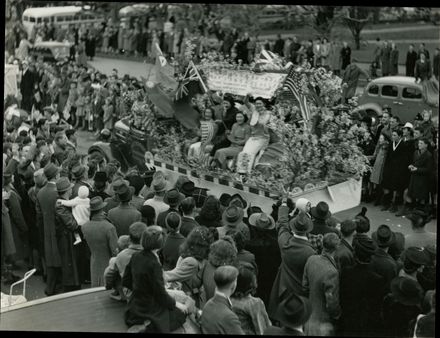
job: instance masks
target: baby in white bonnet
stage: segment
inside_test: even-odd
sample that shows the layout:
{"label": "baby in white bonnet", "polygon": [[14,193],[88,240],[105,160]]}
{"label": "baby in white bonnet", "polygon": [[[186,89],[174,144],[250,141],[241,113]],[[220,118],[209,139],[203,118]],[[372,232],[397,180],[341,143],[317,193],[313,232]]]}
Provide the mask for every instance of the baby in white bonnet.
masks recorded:
{"label": "baby in white bonnet", "polygon": [[[63,205],[68,207],[72,207],[72,213],[78,225],[81,226],[90,220],[90,206],[89,189],[85,186],[80,186],[78,192],[78,196],[70,200],[58,200],[59,203]],[[74,245],[75,245],[81,242],[80,234],[76,231],[74,232],[75,240]]]}

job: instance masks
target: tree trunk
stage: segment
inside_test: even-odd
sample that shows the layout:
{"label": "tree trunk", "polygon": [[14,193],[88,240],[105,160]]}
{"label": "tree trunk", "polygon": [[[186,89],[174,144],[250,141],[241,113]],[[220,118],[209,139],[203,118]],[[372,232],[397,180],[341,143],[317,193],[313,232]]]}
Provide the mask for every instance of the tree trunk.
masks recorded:
{"label": "tree trunk", "polygon": [[356,50],[359,50],[360,48],[360,30],[355,30],[354,33],[355,44],[356,46]]}

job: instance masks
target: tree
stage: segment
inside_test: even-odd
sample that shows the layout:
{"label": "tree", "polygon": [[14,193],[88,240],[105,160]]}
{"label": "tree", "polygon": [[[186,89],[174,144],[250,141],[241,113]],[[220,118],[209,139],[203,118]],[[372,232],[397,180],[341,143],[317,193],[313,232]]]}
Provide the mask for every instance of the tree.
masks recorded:
{"label": "tree", "polygon": [[306,15],[308,19],[307,24],[313,28],[318,34],[329,37],[334,26],[339,22],[340,16],[338,13],[338,6],[301,6],[305,11],[304,15]]}
{"label": "tree", "polygon": [[355,41],[356,49],[359,50],[360,48],[361,31],[362,31],[369,21],[371,17],[371,12],[369,7],[351,6],[347,8],[345,15],[342,19],[345,26],[349,28],[353,36]]}

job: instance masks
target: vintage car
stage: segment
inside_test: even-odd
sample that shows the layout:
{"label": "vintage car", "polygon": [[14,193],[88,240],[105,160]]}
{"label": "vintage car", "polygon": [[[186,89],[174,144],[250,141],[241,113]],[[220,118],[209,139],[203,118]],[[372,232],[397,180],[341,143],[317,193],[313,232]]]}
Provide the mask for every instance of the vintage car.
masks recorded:
{"label": "vintage car", "polygon": [[58,61],[63,60],[69,57],[71,44],[67,42],[47,41],[42,42],[36,42],[30,50],[30,55],[34,57],[35,59],[42,56],[44,62],[54,62]]}
{"label": "vintage car", "polygon": [[375,123],[382,114],[382,107],[386,105],[391,108],[391,114],[399,116],[402,123],[408,122],[412,122],[415,118],[417,114],[425,110],[432,110],[433,121],[437,124],[439,112],[439,107],[430,105],[426,102],[422,94],[422,85],[415,82],[415,77],[397,76],[388,76],[375,79],[368,83],[362,95],[359,97],[357,110],[365,112],[367,116],[373,117]]}

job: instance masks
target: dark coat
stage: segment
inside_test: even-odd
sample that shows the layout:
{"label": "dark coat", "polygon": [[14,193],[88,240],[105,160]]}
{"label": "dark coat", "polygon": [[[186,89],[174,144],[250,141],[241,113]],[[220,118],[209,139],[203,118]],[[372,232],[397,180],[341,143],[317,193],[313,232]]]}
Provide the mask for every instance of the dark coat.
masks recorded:
{"label": "dark coat", "polygon": [[385,284],[386,292],[389,292],[390,284],[392,279],[396,278],[398,271],[398,266],[395,260],[386,252],[382,248],[377,248],[376,251],[372,257],[369,266],[370,270],[381,276],[384,280]]}
{"label": "dark coat", "polygon": [[407,53],[406,60],[406,76],[414,76],[415,69],[415,65],[417,60],[417,52],[413,51],[412,52],[408,51]]}
{"label": "dark coat", "polygon": [[174,330],[185,322],[185,317],[182,312],[175,307],[175,300],[166,292],[163,276],[163,271],[159,261],[155,254],[150,251],[140,251],[132,256],[130,261],[125,270],[122,282],[123,286],[133,291],[128,302],[128,309],[125,316],[126,325],[134,325],[143,324],[145,320],[149,319],[152,323],[152,331],[160,333],[169,333]]}
{"label": "dark coat", "polygon": [[165,222],[165,220],[168,214],[172,212],[175,212],[179,214],[180,216],[180,212],[176,209],[170,208],[167,210],[162,212],[157,215],[157,219],[156,224],[160,226],[168,231],[170,229],[167,229]]}
{"label": "dark coat", "polygon": [[163,263],[163,269],[166,271],[174,269],[176,265],[177,261],[179,257],[179,253],[180,245],[185,241],[185,237],[178,233],[169,233],[165,241],[164,245],[162,249]]}
{"label": "dark coat", "polygon": [[266,328],[263,334],[263,335],[276,336],[304,336],[304,333],[300,332],[300,331],[283,327],[283,328],[278,327],[274,326],[269,326],[271,327]]}
{"label": "dark coat", "polygon": [[220,227],[223,225],[221,221],[221,219],[207,219],[200,215],[199,215],[195,217],[195,221],[196,220],[198,224],[208,227]]}
{"label": "dark coat", "polygon": [[383,175],[383,187],[392,191],[402,191],[407,187],[404,180],[400,179],[405,176],[407,172],[408,155],[402,139],[402,141],[399,144],[394,151],[391,143],[390,147],[389,147],[385,161]]}
{"label": "dark coat", "polygon": [[440,59],[440,54],[438,54],[434,56],[433,61],[433,75],[435,75],[438,79],[439,75]]}
{"label": "dark coat", "polygon": [[[269,318],[275,318],[276,312],[281,301],[292,292],[298,295],[305,295],[302,283],[304,268],[308,258],[316,253],[312,246],[307,240],[294,237],[288,224],[288,215],[289,209],[285,206],[280,206],[278,216],[278,242],[281,254],[281,263],[272,288],[268,309]],[[264,268],[260,267],[261,271]]]}
{"label": "dark coat", "polygon": [[312,234],[316,235],[320,234],[324,235],[331,232],[335,233],[339,235],[339,233],[337,229],[332,228],[327,225],[325,220],[319,219],[314,219],[313,222],[313,229],[309,232]]}
{"label": "dark coat", "polygon": [[422,199],[427,200],[429,193],[431,189],[431,178],[433,170],[433,159],[431,153],[427,150],[421,154],[418,150],[414,154],[414,158],[413,165],[418,169],[414,172],[411,172],[411,175],[408,190],[408,194],[410,197],[422,200]]}
{"label": "dark coat", "polygon": [[418,315],[422,312],[421,308],[417,305],[405,305],[397,301],[392,295],[393,294],[388,294],[384,299],[382,309],[383,320],[385,324],[384,336],[399,337],[409,337],[411,333],[411,328],[410,322],[416,319]]}
{"label": "dark coat", "polygon": [[335,259],[338,265],[340,270],[344,269],[345,268],[350,267],[355,265],[354,252],[353,246],[349,244],[345,239],[341,239],[341,242],[337,249],[335,253]]}
{"label": "dark coat", "polygon": [[186,238],[191,231],[191,230],[197,226],[199,226],[199,224],[193,219],[183,216],[181,219],[182,223],[181,224],[180,233]]}
{"label": "dark coat", "polygon": [[261,229],[255,226],[249,225],[251,240],[245,244],[245,249],[254,254],[256,263],[258,267],[257,283],[258,285],[255,297],[261,298],[267,307],[269,303],[270,293],[276,275],[281,262],[281,256],[278,244],[277,233],[276,229]]}
{"label": "dark coat", "polygon": [[81,284],[79,276],[77,262],[78,248],[73,245],[75,240],[74,237],[73,232],[79,228],[73,215],[70,207],[59,205],[61,206],[56,206],[55,213],[55,222],[57,241],[61,259],[62,277],[62,286],[80,286]]}
{"label": "dark coat", "polygon": [[86,186],[89,190],[90,194],[92,191],[92,186],[86,182],[82,181],[79,181],[75,182],[73,187],[72,190],[71,198],[74,198],[78,196],[78,191],[81,186]]}
{"label": "dark coat", "polygon": [[415,67],[415,78],[417,79],[421,79],[422,81],[430,79],[431,75],[432,75],[431,70],[431,64],[429,60],[425,60],[425,62],[423,63],[419,60],[417,60]]}
{"label": "dark coat", "polygon": [[90,268],[91,274],[91,287],[105,286],[103,277],[105,269],[108,265],[110,258],[116,256],[117,252],[117,243],[118,239],[115,226],[106,220],[104,215],[94,215],[91,220],[85,223],[81,228],[82,232],[91,252]]}
{"label": "dark coat", "polygon": [[55,184],[52,182],[48,182],[37,194],[36,208],[37,212],[37,223],[39,228],[43,229],[44,241],[44,249],[46,264],[47,267],[61,267],[61,258],[59,250],[59,246],[56,235],[55,228],[55,206],[58,195]]}
{"label": "dark coat", "polygon": [[382,71],[382,75],[385,76],[389,75],[390,71],[389,67],[390,63],[390,60],[391,48],[388,46],[384,47],[383,47],[381,51],[381,59]]}
{"label": "dark coat", "polygon": [[340,52],[340,54],[342,62],[341,69],[344,70],[351,62],[351,48],[347,46],[348,47],[343,47]]}
{"label": "dark coat", "polygon": [[390,75],[397,75],[398,73],[398,67],[399,51],[396,49],[392,49],[390,53]]}
{"label": "dark coat", "polygon": [[369,269],[368,264],[357,264],[354,266],[342,270],[340,278],[340,301],[342,313],[340,321],[340,332],[348,336],[357,336],[361,335],[374,336],[380,335],[382,331],[381,324],[380,311],[382,302],[385,292],[384,282],[383,278]]}
{"label": "dark coat", "polygon": [[244,335],[238,316],[233,312],[232,307],[228,299],[215,293],[214,297],[209,300],[204,307],[201,318],[201,330],[203,334]]}
{"label": "dark coat", "polygon": [[125,235],[129,235],[129,229],[130,225],[137,221],[141,221],[142,217],[141,213],[134,207],[126,204],[122,204],[112,209],[108,213],[108,218],[111,223],[115,226],[116,230],[118,236]]}

